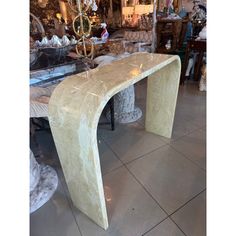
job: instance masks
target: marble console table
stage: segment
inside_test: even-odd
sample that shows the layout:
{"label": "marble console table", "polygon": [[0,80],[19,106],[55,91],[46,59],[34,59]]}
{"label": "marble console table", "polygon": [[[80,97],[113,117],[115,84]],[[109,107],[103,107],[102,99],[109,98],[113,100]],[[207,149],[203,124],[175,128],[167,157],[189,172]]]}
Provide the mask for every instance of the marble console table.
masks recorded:
{"label": "marble console table", "polygon": [[53,136],[62,167],[71,197],[74,205],[104,229],[108,229],[108,220],[101,172],[99,155],[97,143],[97,127],[100,115],[104,107],[111,97],[124,89],[148,76],[146,115],[145,127],[147,131],[169,138],[171,137],[178,91],[181,65],[179,56],[145,53],[138,53],[117,61],[115,61],[108,65],[68,77],[57,86],[52,95],[49,102],[49,120]]}

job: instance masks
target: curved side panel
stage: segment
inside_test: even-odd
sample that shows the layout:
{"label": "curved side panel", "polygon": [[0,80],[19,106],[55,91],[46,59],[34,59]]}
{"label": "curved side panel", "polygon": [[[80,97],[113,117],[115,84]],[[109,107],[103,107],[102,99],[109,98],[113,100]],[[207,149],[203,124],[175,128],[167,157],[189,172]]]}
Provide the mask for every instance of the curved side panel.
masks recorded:
{"label": "curved side panel", "polygon": [[[88,216],[104,229],[107,229],[108,223],[101,172],[100,166],[100,162],[97,144],[97,124],[103,108],[107,102],[104,100],[100,107],[93,107],[88,100],[93,104],[92,100],[97,99],[93,96],[86,99],[88,101],[78,104],[77,99],[73,100],[67,90],[70,87],[64,87],[64,83],[61,87],[60,84],[55,90],[50,100],[49,113],[49,121],[57,150],[72,200],[75,206]],[[83,96],[79,99],[84,100]]]}

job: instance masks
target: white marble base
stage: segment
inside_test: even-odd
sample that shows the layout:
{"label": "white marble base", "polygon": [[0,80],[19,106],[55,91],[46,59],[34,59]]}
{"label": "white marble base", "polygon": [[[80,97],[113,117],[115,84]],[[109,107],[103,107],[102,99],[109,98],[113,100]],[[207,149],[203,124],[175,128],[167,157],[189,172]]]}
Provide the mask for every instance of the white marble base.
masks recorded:
{"label": "white marble base", "polygon": [[[134,122],[141,118],[142,116],[142,110],[138,107],[135,106],[134,110],[130,112],[124,113],[119,113],[115,112],[114,117],[115,117],[115,121],[119,123],[129,123]],[[109,120],[111,119],[110,112],[110,110],[108,110],[106,114],[106,118]]]}
{"label": "white marble base", "polygon": [[[127,123],[134,122],[141,118],[142,114],[142,112],[140,108],[136,106],[135,105],[135,96],[134,85],[132,85],[118,93],[114,96],[114,105],[115,117],[115,121],[119,123]],[[108,110],[106,114],[107,119],[110,120],[110,110]]]}
{"label": "white marble base", "polygon": [[39,165],[35,159],[32,152],[30,154],[30,213],[34,212],[42,206],[51,198],[55,191],[57,187],[58,183],[58,179],[56,171],[54,169],[47,165]]}

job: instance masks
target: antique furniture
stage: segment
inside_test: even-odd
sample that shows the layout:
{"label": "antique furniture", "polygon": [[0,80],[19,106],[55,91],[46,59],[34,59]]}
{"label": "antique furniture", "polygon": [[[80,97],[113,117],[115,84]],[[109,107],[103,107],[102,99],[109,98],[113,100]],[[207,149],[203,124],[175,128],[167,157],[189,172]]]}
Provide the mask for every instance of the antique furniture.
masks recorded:
{"label": "antique furniture", "polygon": [[181,64],[178,56],[146,53],[136,53],[120,60],[115,61],[107,65],[97,68],[75,75],[69,76],[56,87],[49,101],[49,121],[55,143],[70,194],[74,205],[104,229],[108,229],[108,220],[101,171],[97,140],[97,127],[100,115],[104,107],[111,97],[124,89],[148,76],[147,95],[146,116],[145,127],[147,131],[169,138],[171,137],[178,91]]}
{"label": "antique furniture", "polygon": [[125,52],[131,53],[138,52],[142,52],[146,51],[147,52],[151,52],[152,35],[152,31],[147,31],[143,30],[137,31],[125,30],[122,37],[115,39],[109,39],[107,44],[109,49],[109,52],[116,54],[121,54]]}
{"label": "antique furniture", "polygon": [[178,40],[178,48],[176,49],[181,50],[182,50],[183,47],[185,42],[186,42],[186,37],[188,36],[186,36],[188,24],[189,23],[189,19],[190,18],[186,17],[182,19],[182,24],[180,34]]}
{"label": "antique furniture", "polygon": [[[179,37],[181,32],[182,26],[182,20],[181,18],[171,19],[165,18],[161,18],[159,19],[158,19],[156,28],[157,34],[157,44],[155,52],[160,53],[170,53],[175,52],[178,48]],[[171,41],[171,45],[170,48],[166,48],[166,45],[168,41],[169,40]]]}
{"label": "antique furniture", "polygon": [[190,55],[191,52],[198,53],[196,63],[194,67],[194,79],[195,81],[199,80],[200,76],[200,71],[203,61],[203,57],[205,52],[206,54],[206,40],[199,40],[192,39],[188,40],[186,49],[184,61],[181,74],[181,84],[184,84],[185,80],[185,73],[187,68]]}
{"label": "antique furniture", "polygon": [[[122,42],[126,53],[127,52],[131,53],[136,52],[140,52],[145,50],[145,46],[147,51],[151,52],[152,35],[152,31],[147,31],[143,30],[141,31],[125,31],[124,35],[124,39]],[[149,46],[149,51],[148,49]]]}

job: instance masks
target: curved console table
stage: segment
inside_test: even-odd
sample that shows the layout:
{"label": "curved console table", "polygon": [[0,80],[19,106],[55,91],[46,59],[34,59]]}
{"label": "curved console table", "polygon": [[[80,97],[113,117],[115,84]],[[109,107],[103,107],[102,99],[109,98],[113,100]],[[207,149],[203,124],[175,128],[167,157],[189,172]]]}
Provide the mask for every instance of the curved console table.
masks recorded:
{"label": "curved console table", "polygon": [[138,53],[117,61],[115,61],[108,65],[68,77],[57,86],[52,95],[49,102],[49,120],[53,136],[62,167],[72,200],[74,205],[104,229],[108,229],[108,219],[106,209],[98,148],[97,143],[97,127],[100,116],[104,107],[111,97],[124,89],[148,76],[146,115],[146,120],[145,125],[146,131],[170,138],[173,124],[179,83],[181,64],[178,56],[146,53]]}

